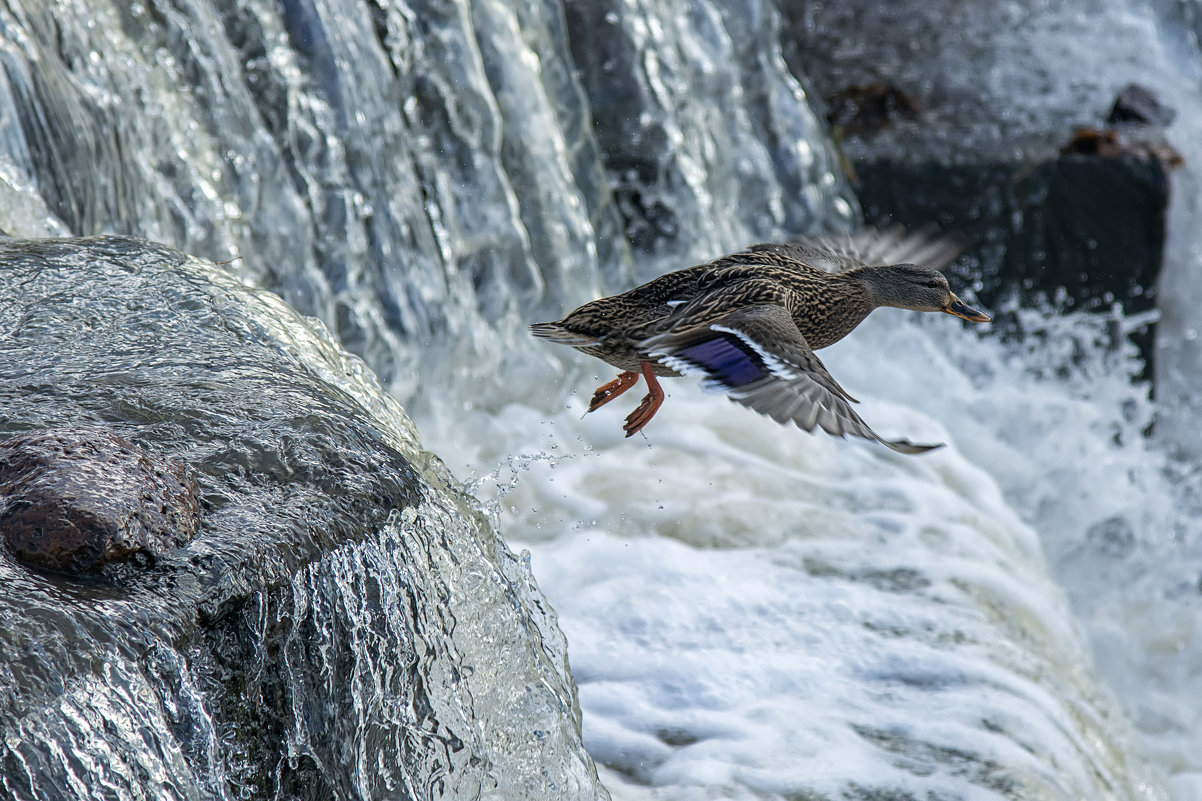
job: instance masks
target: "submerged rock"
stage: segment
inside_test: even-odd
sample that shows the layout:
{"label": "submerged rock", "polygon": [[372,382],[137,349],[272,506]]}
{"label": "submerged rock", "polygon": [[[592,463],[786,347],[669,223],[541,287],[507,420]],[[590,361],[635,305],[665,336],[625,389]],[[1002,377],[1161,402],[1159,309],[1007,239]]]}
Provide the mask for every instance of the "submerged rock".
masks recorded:
{"label": "submerged rock", "polygon": [[7,547],[19,560],[35,568],[67,573],[85,573],[115,562],[153,563],[155,557],[189,542],[196,534],[200,519],[198,485],[184,464],[174,460],[155,457],[144,448],[101,429],[51,429],[22,433],[0,444],[0,531]]}

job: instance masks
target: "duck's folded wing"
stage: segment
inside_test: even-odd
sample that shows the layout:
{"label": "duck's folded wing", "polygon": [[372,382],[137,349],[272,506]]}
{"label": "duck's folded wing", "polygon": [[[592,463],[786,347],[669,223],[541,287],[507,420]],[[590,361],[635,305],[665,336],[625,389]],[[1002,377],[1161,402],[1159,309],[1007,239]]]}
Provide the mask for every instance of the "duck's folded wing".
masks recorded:
{"label": "duck's folded wing", "polygon": [[878,441],[901,453],[921,453],[940,446],[914,444],[907,440],[887,441],[876,434],[849,405],[856,401],[838,385],[808,345],[786,309],[776,304],[742,308],[703,324],[664,332],[642,342],[640,350],[680,373],[705,376],[704,386],[724,393],[733,400],[781,423],[792,422],[808,432],[817,427],[834,436],[850,435]]}

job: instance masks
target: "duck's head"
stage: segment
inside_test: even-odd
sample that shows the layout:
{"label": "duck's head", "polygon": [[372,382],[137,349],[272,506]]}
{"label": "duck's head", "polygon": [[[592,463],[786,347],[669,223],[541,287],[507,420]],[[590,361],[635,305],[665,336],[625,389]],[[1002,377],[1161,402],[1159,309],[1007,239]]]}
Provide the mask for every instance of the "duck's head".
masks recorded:
{"label": "duck's head", "polygon": [[943,312],[974,322],[989,322],[991,318],[961,301],[950,289],[947,279],[941,272],[928,267],[912,264],[899,264],[885,267],[866,268],[860,271],[869,299],[873,306],[888,306],[926,312]]}

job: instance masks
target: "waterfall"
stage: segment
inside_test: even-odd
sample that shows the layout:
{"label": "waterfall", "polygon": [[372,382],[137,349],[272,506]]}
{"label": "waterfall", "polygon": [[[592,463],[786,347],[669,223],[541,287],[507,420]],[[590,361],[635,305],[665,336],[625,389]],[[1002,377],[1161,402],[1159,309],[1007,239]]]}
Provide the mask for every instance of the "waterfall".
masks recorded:
{"label": "waterfall", "polygon": [[[821,357],[881,434],[949,444],[922,459],[783,428],[679,381],[644,438],[623,440],[616,409],[584,415],[585,399],[609,369],[530,338],[524,328],[589,299],[756,242],[856,224],[857,206],[828,133],[782,53],[780,13],[770,1],[242,0],[10,0],[0,11],[0,229],[14,238],[129,235],[58,243],[7,242],[0,306],[0,385],[6,434],[47,425],[99,424],[196,467],[209,504],[198,540],[147,570],[85,583],[31,572],[0,551],[0,673],[0,786],[13,797],[548,798],[1167,798],[1198,798],[1196,682],[1187,668],[1199,653],[1194,468],[1143,434],[1165,412],[1138,383],[1138,354],[1109,335],[1140,322],[1023,309],[1027,340],[1009,342],[886,309]],[[1133,8],[1153,41],[1187,28],[1184,10]],[[1191,240],[1178,238],[1165,286],[1190,286]],[[1175,236],[1189,226],[1189,201],[1174,206]],[[1048,33],[1049,43],[1072,39],[1072,25]],[[1193,387],[1182,367],[1173,393]]]}

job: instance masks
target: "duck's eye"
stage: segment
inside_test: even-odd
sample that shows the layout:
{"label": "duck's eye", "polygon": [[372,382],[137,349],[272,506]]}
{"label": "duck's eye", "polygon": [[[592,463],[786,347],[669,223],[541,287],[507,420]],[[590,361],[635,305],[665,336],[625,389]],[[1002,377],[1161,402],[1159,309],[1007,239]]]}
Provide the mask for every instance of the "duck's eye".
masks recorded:
{"label": "duck's eye", "polygon": [[940,284],[937,280],[930,280],[925,283],[925,287],[930,288],[939,288]]}

